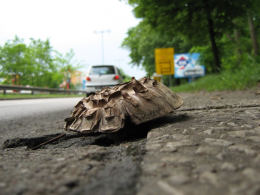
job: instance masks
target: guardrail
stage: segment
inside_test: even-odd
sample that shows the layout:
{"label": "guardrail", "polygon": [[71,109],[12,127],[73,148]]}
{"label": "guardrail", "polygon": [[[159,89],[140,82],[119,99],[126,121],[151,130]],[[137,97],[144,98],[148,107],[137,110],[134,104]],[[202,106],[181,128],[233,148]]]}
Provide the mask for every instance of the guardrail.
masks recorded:
{"label": "guardrail", "polygon": [[20,91],[22,90],[31,92],[31,94],[34,94],[35,91],[43,92],[56,93],[71,94],[86,93],[86,91],[82,90],[73,90],[61,89],[49,88],[33,87],[18,86],[14,85],[0,85],[0,90],[3,90],[3,94],[7,94],[7,90],[15,90]]}

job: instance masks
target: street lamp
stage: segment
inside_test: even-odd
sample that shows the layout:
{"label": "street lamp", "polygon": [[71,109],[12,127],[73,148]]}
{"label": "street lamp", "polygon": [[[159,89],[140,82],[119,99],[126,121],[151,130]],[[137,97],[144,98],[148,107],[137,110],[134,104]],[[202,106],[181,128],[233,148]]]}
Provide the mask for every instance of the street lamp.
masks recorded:
{"label": "street lamp", "polygon": [[104,64],[104,36],[103,38],[104,33],[110,33],[110,30],[102,30],[98,31],[94,31],[95,34],[100,34],[101,36],[101,42],[102,56],[102,64]]}

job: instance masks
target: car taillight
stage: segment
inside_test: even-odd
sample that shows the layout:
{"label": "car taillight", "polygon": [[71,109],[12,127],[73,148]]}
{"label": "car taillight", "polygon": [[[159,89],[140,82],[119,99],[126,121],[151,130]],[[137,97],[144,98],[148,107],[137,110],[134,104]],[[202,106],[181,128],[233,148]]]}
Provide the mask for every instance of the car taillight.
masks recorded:
{"label": "car taillight", "polygon": [[91,78],[90,77],[86,77],[87,82],[88,81],[91,81]]}
{"label": "car taillight", "polygon": [[119,80],[120,76],[119,78],[119,75],[115,75],[114,80]]}

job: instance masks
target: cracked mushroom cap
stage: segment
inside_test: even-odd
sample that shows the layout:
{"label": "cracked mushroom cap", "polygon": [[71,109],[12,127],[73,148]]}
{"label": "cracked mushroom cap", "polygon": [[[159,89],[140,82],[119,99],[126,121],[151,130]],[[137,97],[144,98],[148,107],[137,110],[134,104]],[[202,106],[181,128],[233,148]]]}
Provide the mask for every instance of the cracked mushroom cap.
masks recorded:
{"label": "cracked mushroom cap", "polygon": [[124,127],[126,119],[129,118],[133,123],[137,125],[168,114],[181,106],[183,102],[182,98],[173,92],[167,87],[161,83],[146,77],[139,80],[132,79],[130,82],[123,83],[110,88],[105,88],[94,94],[80,100],[74,108],[71,117],[65,119],[66,123],[64,129],[81,133],[106,132],[114,132],[119,130]]}

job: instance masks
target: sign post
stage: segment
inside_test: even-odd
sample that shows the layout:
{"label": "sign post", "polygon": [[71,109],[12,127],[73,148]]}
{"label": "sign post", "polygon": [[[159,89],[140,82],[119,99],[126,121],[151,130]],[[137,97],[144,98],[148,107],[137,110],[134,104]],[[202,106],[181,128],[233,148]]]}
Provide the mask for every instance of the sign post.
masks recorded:
{"label": "sign post", "polygon": [[159,75],[173,75],[174,73],[174,62],[173,58],[174,54],[174,48],[156,48],[155,51],[155,55],[156,69],[156,73]]}
{"label": "sign post", "polygon": [[175,74],[174,73],[174,48],[156,48],[155,51],[155,55],[156,71],[157,75],[169,75],[170,83],[170,87],[172,84],[172,80],[171,75]]}
{"label": "sign post", "polygon": [[174,56],[175,62],[175,78],[189,78],[190,82],[193,78],[197,77],[200,77],[205,75],[205,66],[199,64],[199,60],[200,54],[198,53],[186,53],[182,54],[177,54]]}

